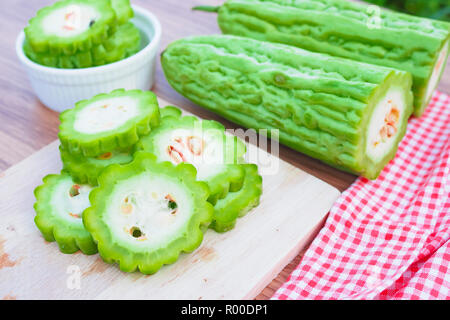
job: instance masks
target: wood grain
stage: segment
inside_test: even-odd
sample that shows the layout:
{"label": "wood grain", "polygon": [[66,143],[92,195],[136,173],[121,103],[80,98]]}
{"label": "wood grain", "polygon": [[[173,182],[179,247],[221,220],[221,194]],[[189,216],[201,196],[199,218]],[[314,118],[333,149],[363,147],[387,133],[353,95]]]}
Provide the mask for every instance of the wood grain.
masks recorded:
{"label": "wood grain", "polygon": [[[32,17],[38,9],[53,2],[53,0],[16,0],[12,1],[0,1],[0,36],[2,40],[0,44],[0,170],[4,170],[35,152],[57,138],[58,124],[58,114],[44,107],[37,99],[33,93],[26,77],[15,54],[15,40],[17,35],[26,25],[28,19]],[[186,36],[204,34],[212,34],[220,32],[216,22],[216,15],[202,12],[191,12],[191,7],[202,4],[220,5],[223,0],[132,0],[133,3],[146,8],[153,12],[160,20],[163,30],[161,50],[174,40]],[[280,150],[280,158],[309,173],[327,182],[343,191],[355,180],[355,176],[332,168],[316,160],[281,145]],[[153,89],[159,96],[201,117],[218,120],[229,128],[234,128],[235,125],[193,104],[175,92],[166,82],[158,61],[156,80],[156,84]],[[258,298],[267,298],[288,275],[296,263],[292,263]],[[441,92],[450,93],[450,68],[448,63],[438,88]]]}

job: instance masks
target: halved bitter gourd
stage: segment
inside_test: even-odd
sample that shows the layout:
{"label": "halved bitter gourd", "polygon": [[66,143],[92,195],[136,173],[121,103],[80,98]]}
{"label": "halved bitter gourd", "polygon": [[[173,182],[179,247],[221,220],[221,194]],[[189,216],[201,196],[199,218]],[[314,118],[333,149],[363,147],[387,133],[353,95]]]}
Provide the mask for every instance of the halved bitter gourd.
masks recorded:
{"label": "halved bitter gourd", "polygon": [[197,10],[218,11],[218,24],[224,33],[253,38],[259,40],[283,43],[304,49],[372,64],[389,67],[409,72],[413,75],[414,114],[419,117],[424,111],[444,71],[449,50],[450,32],[450,23],[418,17],[379,8],[358,2],[337,0],[308,0],[296,1],[274,0],[228,0],[220,7],[198,7]]}
{"label": "halved bitter gourd", "polygon": [[166,48],[161,57],[162,66],[167,79],[173,88],[190,100],[243,126],[256,129],[279,130],[279,140],[292,148],[337,167],[372,179],[376,178],[387,163],[394,157],[398,144],[404,135],[408,119],[412,111],[411,75],[406,72],[310,52],[295,47],[233,36],[219,35],[192,37],[175,41]]}
{"label": "halved bitter gourd", "polygon": [[131,23],[125,23],[117,28],[117,31],[112,34],[109,38],[105,40],[103,44],[97,45],[87,51],[78,52],[70,55],[60,54],[51,54],[47,52],[39,53],[35,52],[31,47],[28,41],[25,41],[23,48],[25,55],[33,61],[42,65],[50,67],[71,69],[76,68],[85,68],[103,65],[124,59],[134,54],[139,51],[141,42],[139,30]]}
{"label": "halved bitter gourd", "polygon": [[130,162],[134,159],[131,153],[131,147],[123,150],[114,150],[110,152],[107,152],[96,157],[86,157],[80,154],[71,154],[60,145],[60,153],[64,171],[68,172],[76,183],[85,184],[89,184],[93,186],[98,186],[98,178],[101,172],[108,166],[112,164],[125,164]]}
{"label": "halved bitter gourd", "polygon": [[259,205],[260,198],[262,193],[262,178],[258,173],[258,167],[254,164],[242,164],[245,170],[245,177],[243,185],[239,191],[233,192],[229,192],[225,198],[218,200],[214,207],[213,221],[210,225],[211,228],[218,232],[225,232],[231,230],[235,226],[237,218],[241,217],[248,213],[250,210]]}
{"label": "halved bitter gourd", "polygon": [[90,234],[84,227],[82,220],[82,214],[85,209],[90,206],[89,195],[92,187],[88,185],[81,185],[74,182],[70,175],[63,173],[59,175],[54,174],[46,176],[43,180],[44,184],[36,188],[34,192],[36,199],[34,206],[36,213],[34,221],[36,225],[47,241],[52,242],[56,240],[61,252],[69,254],[73,253],[79,250],[86,254],[93,254],[97,252],[97,247]]}
{"label": "halved bitter gourd", "polygon": [[[225,134],[225,128],[220,123],[210,120],[200,120],[193,116],[186,116],[182,117],[174,111],[172,106],[170,110],[162,111],[163,116],[160,125],[137,143],[135,149],[149,152],[155,155],[161,161],[169,161],[175,164],[184,162],[192,164],[197,168],[197,179],[207,182],[210,189],[210,196],[209,201],[214,204],[220,199],[225,197],[229,191],[238,191],[242,186],[245,173],[243,169],[238,163],[246,151],[245,144],[237,137]],[[170,115],[166,116],[169,111]]]}
{"label": "halved bitter gourd", "polygon": [[90,199],[92,206],[83,213],[84,224],[97,243],[100,256],[108,263],[119,262],[120,269],[127,272],[139,271],[146,274],[152,274],[158,271],[163,265],[175,262],[181,252],[191,252],[199,246],[203,238],[202,230],[212,221],[213,207],[207,200],[209,193],[206,183],[196,180],[196,170],[192,165],[183,163],[175,166],[169,162],[157,162],[156,156],[140,151],[129,165],[111,165],[103,171],[99,178],[99,186],[91,192]]}
{"label": "halved bitter gourd", "polygon": [[108,94],[99,94],[91,99],[78,102],[73,109],[66,110],[60,114],[60,127],[59,138],[64,149],[73,154],[81,154],[87,157],[96,157],[112,150],[127,148],[133,145],[144,135],[148,134],[152,128],[159,124],[159,109],[156,96],[153,92],[147,91],[117,89]]}
{"label": "halved bitter gourd", "polygon": [[116,14],[111,5],[110,0],[65,0],[57,2],[50,6],[40,9],[34,18],[30,19],[28,26],[24,30],[28,43],[35,53],[40,53],[61,54],[70,55],[80,51],[87,51],[96,45],[102,44],[112,33],[115,29],[116,25]]}

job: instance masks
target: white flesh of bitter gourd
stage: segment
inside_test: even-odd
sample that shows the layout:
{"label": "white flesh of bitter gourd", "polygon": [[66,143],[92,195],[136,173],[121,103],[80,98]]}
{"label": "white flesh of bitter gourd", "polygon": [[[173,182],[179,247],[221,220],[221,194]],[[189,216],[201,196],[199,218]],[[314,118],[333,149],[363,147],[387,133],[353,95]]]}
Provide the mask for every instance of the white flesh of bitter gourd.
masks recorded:
{"label": "white flesh of bitter gourd", "polygon": [[116,97],[97,101],[80,111],[77,115],[74,125],[74,130],[87,134],[93,134],[116,129],[131,119],[137,116],[139,112],[136,99],[129,97]]}
{"label": "white flesh of bitter gourd", "polygon": [[394,148],[394,143],[398,134],[399,134],[401,121],[405,116],[405,111],[407,107],[405,104],[404,90],[400,88],[392,87],[378,103],[374,109],[371,118],[371,120],[367,128],[367,132],[366,136],[368,140],[366,144],[366,151],[368,156],[375,162],[381,159]]}

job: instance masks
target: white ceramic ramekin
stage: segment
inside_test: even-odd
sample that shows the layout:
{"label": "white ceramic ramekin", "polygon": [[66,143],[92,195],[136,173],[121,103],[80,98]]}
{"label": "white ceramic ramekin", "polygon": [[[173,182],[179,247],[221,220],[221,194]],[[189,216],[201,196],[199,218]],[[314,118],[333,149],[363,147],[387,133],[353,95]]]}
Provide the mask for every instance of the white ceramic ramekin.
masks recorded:
{"label": "white ceramic ramekin", "polygon": [[59,112],[72,107],[78,101],[89,98],[100,93],[106,93],[119,88],[149,90],[153,85],[157,58],[161,37],[161,27],[157,18],[150,12],[134,5],[135,17],[131,20],[141,32],[142,42],[142,49],[136,54],[126,59],[103,66],[80,69],[60,69],[43,66],[36,63],[27,58],[23,51],[23,44],[25,37],[23,30],[19,35],[16,41],[16,52],[28,75],[32,87],[40,101],[49,108]]}

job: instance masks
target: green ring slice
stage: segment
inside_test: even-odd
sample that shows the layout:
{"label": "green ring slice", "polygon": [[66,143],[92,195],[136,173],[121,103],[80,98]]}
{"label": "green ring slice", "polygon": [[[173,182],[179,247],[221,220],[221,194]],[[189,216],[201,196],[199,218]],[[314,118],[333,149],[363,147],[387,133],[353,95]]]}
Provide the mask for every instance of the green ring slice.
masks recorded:
{"label": "green ring slice", "polygon": [[87,157],[95,157],[112,150],[130,147],[136,143],[142,136],[148,134],[152,128],[159,124],[159,109],[156,96],[153,92],[147,91],[117,89],[108,94],[99,94],[91,99],[78,102],[74,108],[65,111],[60,114],[61,123],[60,127],[59,138],[64,149],[73,154],[81,154]]}
{"label": "green ring slice", "polygon": [[36,213],[34,221],[46,240],[50,242],[56,241],[57,242],[61,252],[68,254],[74,253],[79,250],[86,254],[93,254],[97,252],[97,248],[90,234],[84,227],[82,220],[82,212],[90,205],[88,197],[92,187],[85,185],[77,185],[68,174],[64,173],[60,175],[53,174],[45,176],[43,180],[44,184],[36,188],[34,192],[36,199],[34,206]]}
{"label": "green ring slice", "polygon": [[175,106],[168,109],[162,109],[163,118],[160,125],[148,135],[143,137],[136,145],[135,150],[141,150],[155,154],[160,161],[169,161],[175,164],[183,162],[194,164],[198,172],[197,178],[208,183],[211,194],[209,200],[212,204],[225,197],[229,191],[238,191],[242,186],[245,174],[244,170],[238,163],[246,151],[245,144],[235,136],[226,135],[224,126],[216,121],[208,120],[200,120],[192,116],[181,117],[179,113],[175,111]]}
{"label": "green ring slice", "polygon": [[241,217],[248,213],[250,210],[259,205],[260,198],[262,193],[262,178],[258,173],[258,167],[254,164],[241,164],[245,169],[245,179],[242,188],[238,191],[229,193],[225,198],[218,200],[214,207],[214,212],[213,221],[209,227],[213,229],[217,232],[225,232],[234,228],[237,218]]}
{"label": "green ring slice", "polygon": [[23,48],[24,52],[29,59],[39,64],[50,67],[71,69],[78,68],[85,68],[103,65],[122,60],[137,53],[140,49],[141,38],[139,30],[130,22],[119,26],[115,32],[103,43],[95,46],[89,50],[83,51],[68,55],[62,54],[52,54],[48,52],[39,53],[34,51],[28,41],[25,41]]}
{"label": "green ring slice", "polygon": [[117,262],[122,271],[131,272],[138,270],[145,274],[152,274],[158,271],[163,265],[175,262],[181,252],[191,252],[199,246],[203,238],[202,230],[210,224],[214,209],[207,200],[209,193],[206,183],[196,180],[196,170],[192,165],[183,163],[176,166],[168,162],[157,162],[156,157],[150,153],[139,152],[132,163],[125,165],[112,165],[105,169],[99,178],[99,187],[93,190],[90,195],[91,207],[84,212],[83,221],[97,243],[99,252],[104,261],[111,263]]}
{"label": "green ring slice", "polygon": [[29,24],[24,30],[27,40],[34,51],[39,53],[44,52],[48,52],[54,54],[58,54],[62,53],[67,55],[82,51],[86,51],[97,45],[102,44],[114,30],[116,25],[116,14],[111,5],[110,0],[63,0],[41,9],[37,12],[36,16],[29,20]]}
{"label": "green ring slice", "polygon": [[128,150],[116,150],[105,153],[97,157],[85,157],[79,154],[71,154],[60,145],[60,153],[63,164],[63,170],[70,174],[75,182],[83,184],[89,184],[93,186],[98,186],[98,178],[102,171],[108,166],[112,164],[126,164],[132,161],[133,157],[128,147]]}
{"label": "green ring slice", "polygon": [[131,0],[111,0],[111,3],[112,7],[116,14],[118,24],[123,24],[125,23],[134,16],[134,12],[131,6],[130,1]]}

